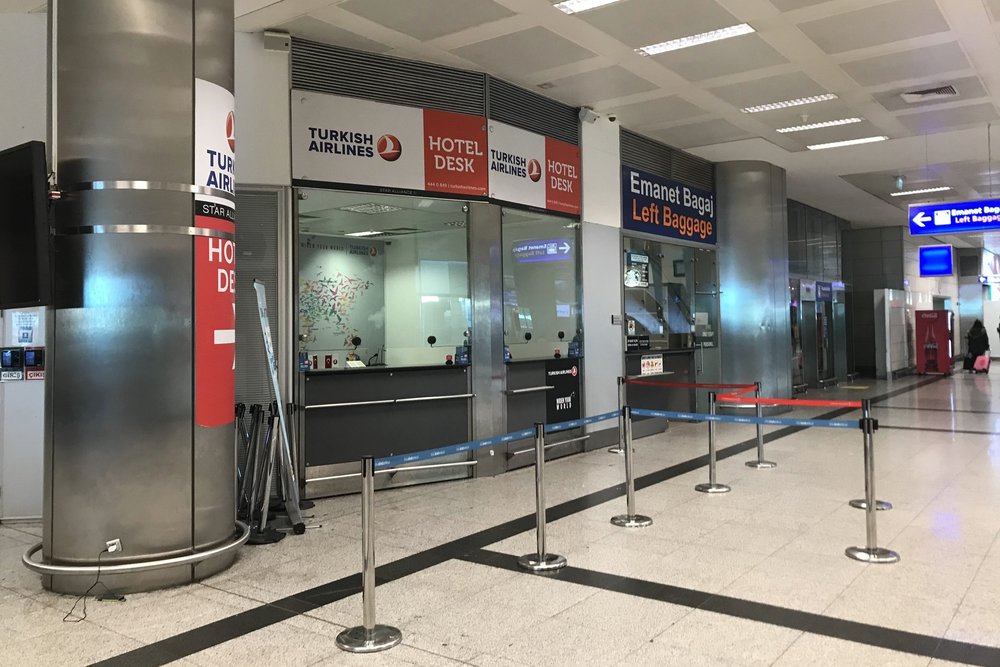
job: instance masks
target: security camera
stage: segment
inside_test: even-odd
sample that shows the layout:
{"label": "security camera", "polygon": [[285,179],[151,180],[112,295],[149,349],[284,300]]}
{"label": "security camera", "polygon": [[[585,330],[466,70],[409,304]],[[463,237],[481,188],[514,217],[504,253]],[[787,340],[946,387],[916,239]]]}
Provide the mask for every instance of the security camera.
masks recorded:
{"label": "security camera", "polygon": [[607,115],[607,119],[612,123],[617,122],[617,118],[616,114],[612,113],[611,113]]}
{"label": "security camera", "polygon": [[579,118],[581,122],[594,123],[600,116],[589,107],[581,107],[578,114]]}

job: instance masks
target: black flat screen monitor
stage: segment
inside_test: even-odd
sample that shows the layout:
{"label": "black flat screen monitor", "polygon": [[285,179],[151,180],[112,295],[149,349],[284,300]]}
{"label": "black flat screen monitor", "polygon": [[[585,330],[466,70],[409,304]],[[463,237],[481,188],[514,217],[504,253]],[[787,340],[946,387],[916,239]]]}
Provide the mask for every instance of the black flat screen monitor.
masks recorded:
{"label": "black flat screen monitor", "polygon": [[43,142],[33,141],[0,152],[0,309],[46,305],[50,303],[50,255],[47,192],[47,174],[45,148]]}

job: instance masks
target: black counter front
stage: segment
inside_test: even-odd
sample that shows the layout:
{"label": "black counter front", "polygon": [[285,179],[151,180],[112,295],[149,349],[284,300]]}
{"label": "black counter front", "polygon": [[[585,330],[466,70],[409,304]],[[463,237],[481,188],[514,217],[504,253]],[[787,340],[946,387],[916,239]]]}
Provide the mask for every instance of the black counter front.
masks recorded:
{"label": "black counter front", "polygon": [[379,457],[401,454],[469,441],[470,432],[470,405],[468,368],[459,366],[434,366],[430,367],[400,368],[373,367],[361,369],[307,372],[304,377],[303,432],[304,463],[307,468],[339,463],[356,462],[364,455]]}
{"label": "black counter front", "polygon": [[[694,350],[685,348],[672,350],[648,350],[627,353],[625,357],[625,370],[628,378],[642,381],[691,383],[695,382],[694,365]],[[694,389],[661,387],[628,383],[626,391],[626,403],[633,408],[678,411],[684,412],[693,410],[695,403],[695,394]],[[644,356],[659,356],[662,360],[662,373],[650,373],[642,376],[642,360]]]}

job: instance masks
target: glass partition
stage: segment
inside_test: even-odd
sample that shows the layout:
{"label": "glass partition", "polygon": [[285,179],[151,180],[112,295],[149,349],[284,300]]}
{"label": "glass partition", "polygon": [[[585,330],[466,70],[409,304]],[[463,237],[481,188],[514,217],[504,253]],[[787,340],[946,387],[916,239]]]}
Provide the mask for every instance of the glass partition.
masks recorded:
{"label": "glass partition", "polygon": [[453,363],[468,364],[468,336],[471,320],[467,257],[466,210],[461,201],[316,190],[301,190],[298,203],[298,246],[297,250],[299,334],[302,348],[313,368],[334,370],[365,365],[399,367]]}
{"label": "glass partition", "polygon": [[503,213],[502,244],[504,255],[503,269],[504,337],[507,360],[517,361],[550,358],[555,356],[576,357],[582,355],[582,327],[578,267],[579,223],[566,218],[505,208]]}
{"label": "glass partition", "polygon": [[646,349],[644,338],[648,337],[648,349],[656,350],[688,348],[693,346],[693,333],[698,324],[707,331],[714,331],[713,320],[708,312],[696,312],[694,297],[694,248],[635,238],[624,237],[624,280],[625,333],[627,337],[641,340],[636,349]]}

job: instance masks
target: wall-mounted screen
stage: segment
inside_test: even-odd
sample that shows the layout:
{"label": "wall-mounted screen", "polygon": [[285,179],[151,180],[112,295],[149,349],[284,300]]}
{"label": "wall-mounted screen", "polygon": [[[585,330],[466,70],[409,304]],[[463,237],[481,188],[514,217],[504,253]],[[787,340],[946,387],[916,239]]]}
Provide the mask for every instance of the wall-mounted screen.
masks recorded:
{"label": "wall-mounted screen", "polygon": [[918,249],[919,265],[919,272],[921,277],[947,276],[953,275],[953,250],[951,245],[937,245],[933,246],[923,246]]}
{"label": "wall-mounted screen", "polygon": [[44,143],[33,141],[0,152],[0,309],[44,305],[50,302],[49,252],[49,232],[47,214],[47,172]]}

